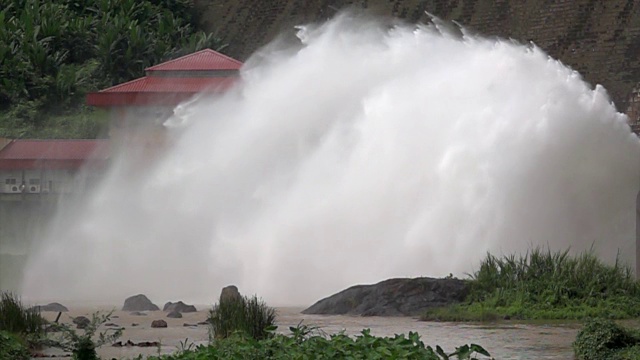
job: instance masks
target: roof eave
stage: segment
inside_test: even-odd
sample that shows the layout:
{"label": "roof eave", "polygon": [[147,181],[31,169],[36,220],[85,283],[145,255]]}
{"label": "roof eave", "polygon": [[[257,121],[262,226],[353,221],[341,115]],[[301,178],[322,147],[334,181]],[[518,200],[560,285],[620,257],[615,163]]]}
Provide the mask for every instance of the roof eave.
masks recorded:
{"label": "roof eave", "polygon": [[155,105],[174,106],[190,99],[198,93],[196,92],[167,93],[159,92],[95,92],[87,94],[86,99],[87,105],[99,107],[130,106],[142,106]]}

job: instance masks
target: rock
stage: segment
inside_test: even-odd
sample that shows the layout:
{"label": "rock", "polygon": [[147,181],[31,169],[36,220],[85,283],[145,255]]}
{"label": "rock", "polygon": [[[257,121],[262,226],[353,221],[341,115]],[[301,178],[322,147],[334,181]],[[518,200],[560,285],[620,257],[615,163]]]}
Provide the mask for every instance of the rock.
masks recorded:
{"label": "rock", "polygon": [[373,285],[356,285],[317,302],[302,312],[303,314],[348,315],[375,316],[415,316],[419,315],[429,308],[446,306],[464,301],[469,292],[469,285],[468,281],[453,278],[439,279],[423,277],[421,278],[389,279]]}
{"label": "rock", "polygon": [[37,309],[42,312],[68,312],[68,308],[67,308],[63,305],[59,303],[50,303],[46,305],[37,305],[31,308],[32,309]]}
{"label": "rock", "polygon": [[195,324],[183,323],[183,327],[196,327],[199,325]]}
{"label": "rock", "polygon": [[104,326],[107,327],[118,327],[120,326],[114,323],[105,323]]}
{"label": "rock", "polygon": [[164,311],[176,311],[182,313],[198,312],[194,305],[188,305],[182,302],[182,301],[175,302],[177,303],[168,302],[164,305],[163,310]]}
{"label": "rock", "polygon": [[155,311],[159,310],[158,306],[154,304],[143,294],[132,296],[126,299],[123,306],[122,311]]}
{"label": "rock", "polygon": [[211,323],[208,321],[200,321],[202,322],[198,322],[197,325],[208,325]]}
{"label": "rock", "polygon": [[220,302],[230,300],[237,300],[242,298],[242,297],[237,287],[233,285],[231,285],[223,288],[221,292],[220,298]]}
{"label": "rock", "polygon": [[134,327],[139,326],[139,324],[137,323],[132,323],[131,326]]}
{"label": "rock", "polygon": [[151,327],[154,328],[166,328],[167,326],[167,325],[166,321],[162,320],[154,320],[153,322],[152,320]]}
{"label": "rock", "polygon": [[182,318],[182,314],[180,312],[176,311],[172,311],[167,314],[168,319],[169,318]]}
{"label": "rock", "polygon": [[160,345],[160,343],[156,341],[152,342],[146,341],[145,342],[141,342],[137,344],[135,344],[139,347],[159,347]]}
{"label": "rock", "polygon": [[91,322],[87,317],[83,316],[80,316],[73,318],[72,322],[77,325],[77,328],[80,329],[85,329]]}
{"label": "rock", "polygon": [[147,316],[147,314],[142,312],[136,311],[132,312],[131,311],[130,315],[135,316]]}

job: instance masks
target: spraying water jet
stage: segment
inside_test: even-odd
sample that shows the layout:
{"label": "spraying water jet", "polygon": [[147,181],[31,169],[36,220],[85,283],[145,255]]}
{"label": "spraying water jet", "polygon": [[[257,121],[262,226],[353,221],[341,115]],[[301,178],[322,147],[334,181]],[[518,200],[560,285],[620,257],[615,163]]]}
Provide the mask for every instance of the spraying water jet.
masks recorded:
{"label": "spraying water jet", "polygon": [[603,258],[613,261],[618,253],[631,265],[635,222],[634,209],[640,175],[640,143],[601,86],[591,87],[575,72],[536,47],[466,34],[451,36],[430,25],[388,27],[374,21],[343,14],[322,25],[300,28],[301,43],[292,50],[267,45],[241,69],[239,85],[219,97],[201,97],[184,112],[184,121],[170,122],[182,131],[161,158],[134,175],[124,173],[131,156],[121,156],[100,188],[87,200],[60,214],[32,255],[24,281],[23,293],[30,298],[117,300],[140,291],[156,299],[174,299],[177,293],[188,302],[210,303],[222,286],[232,283],[277,305],[303,305],[355,283],[372,283],[388,277],[461,275],[470,271],[485,252],[506,253],[524,251],[537,244],[581,252],[592,245]]}

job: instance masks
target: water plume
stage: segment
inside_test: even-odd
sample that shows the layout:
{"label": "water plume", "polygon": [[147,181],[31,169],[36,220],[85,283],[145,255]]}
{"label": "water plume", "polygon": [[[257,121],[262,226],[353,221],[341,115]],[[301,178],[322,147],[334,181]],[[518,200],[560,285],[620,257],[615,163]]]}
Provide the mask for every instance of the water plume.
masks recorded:
{"label": "water plume", "polygon": [[45,239],[34,248],[23,285],[26,297],[117,301],[141,291],[153,299],[213,302],[221,287],[233,283],[246,293],[257,293],[274,305],[307,304],[350,285],[375,282],[390,277],[463,275],[470,272],[487,250],[497,254],[525,251],[535,245],[579,251],[592,247],[608,262],[620,252],[624,261],[635,262],[635,204],[639,181],[640,144],[601,86],[590,87],[581,76],[535,46],[443,30],[443,26],[391,24],[344,13],[323,24],[298,28],[298,44],[283,46],[281,41],[259,50],[245,65],[238,86],[221,97],[202,97],[179,110],[166,124],[177,138],[165,155],[143,169],[128,164],[132,156],[118,158],[104,183],[87,200],[61,212]]}

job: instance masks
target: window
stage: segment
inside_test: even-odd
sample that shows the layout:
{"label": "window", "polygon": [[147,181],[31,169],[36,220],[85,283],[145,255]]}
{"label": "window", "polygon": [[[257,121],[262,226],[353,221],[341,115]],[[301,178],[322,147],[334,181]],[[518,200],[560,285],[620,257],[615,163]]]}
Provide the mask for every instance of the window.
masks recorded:
{"label": "window", "polygon": [[39,185],[40,183],[40,179],[29,179],[29,185]]}
{"label": "window", "polygon": [[17,180],[15,178],[11,179],[13,178],[9,178],[5,180],[5,184],[8,185],[13,185],[17,184]]}

